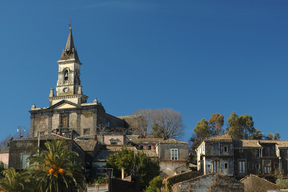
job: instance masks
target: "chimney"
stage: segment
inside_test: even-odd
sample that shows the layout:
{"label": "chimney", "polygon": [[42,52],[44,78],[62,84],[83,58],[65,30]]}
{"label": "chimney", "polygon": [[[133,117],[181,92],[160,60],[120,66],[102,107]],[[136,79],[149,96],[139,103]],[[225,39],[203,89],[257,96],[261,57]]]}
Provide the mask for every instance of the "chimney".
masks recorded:
{"label": "chimney", "polygon": [[50,93],[49,97],[54,97],[54,89],[52,88],[50,89]]}
{"label": "chimney", "polygon": [[122,166],[121,171],[121,179],[124,180],[124,168]]}

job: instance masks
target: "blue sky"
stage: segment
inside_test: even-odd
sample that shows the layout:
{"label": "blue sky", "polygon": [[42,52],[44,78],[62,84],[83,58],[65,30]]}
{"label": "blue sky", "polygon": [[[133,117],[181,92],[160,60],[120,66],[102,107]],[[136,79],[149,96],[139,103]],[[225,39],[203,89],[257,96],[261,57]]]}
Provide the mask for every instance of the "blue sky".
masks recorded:
{"label": "blue sky", "polygon": [[151,108],[171,108],[181,113],[186,127],[184,141],[189,139],[197,122],[204,118],[208,120],[213,113],[223,114],[226,120],[234,110],[237,115],[248,114],[252,116],[256,126],[265,134],[269,132],[279,132],[282,139],[287,140],[287,95],[288,27],[288,0],[243,0],[239,1],[221,0],[214,1],[174,0],[122,0],[112,1],[108,0],[66,1],[17,1],[0,1],[1,42],[0,51],[2,73],[0,77],[1,85],[0,113],[1,117],[1,140],[10,133],[15,134],[18,126],[30,127],[30,109],[34,102],[37,107],[48,107],[49,88],[56,88],[58,61],[65,46],[69,31],[68,23],[71,17],[74,40],[80,60],[83,64],[81,68],[81,80],[84,95],[90,96],[88,102],[92,102],[96,96],[108,113],[117,116],[129,115],[138,109]]}

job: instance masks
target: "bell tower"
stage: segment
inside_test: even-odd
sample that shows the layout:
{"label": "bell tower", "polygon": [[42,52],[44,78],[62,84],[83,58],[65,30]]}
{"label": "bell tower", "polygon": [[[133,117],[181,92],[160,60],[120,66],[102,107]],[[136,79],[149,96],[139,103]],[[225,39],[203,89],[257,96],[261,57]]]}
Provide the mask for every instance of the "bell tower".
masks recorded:
{"label": "bell tower", "polygon": [[82,94],[82,88],[80,78],[80,68],[82,64],[79,59],[77,52],[75,48],[72,33],[72,28],[70,27],[69,33],[65,49],[62,52],[60,60],[58,62],[58,79],[56,89],[56,96],[54,96],[54,89],[50,89],[49,102],[49,106],[53,105],[57,103],[62,100],[67,100],[76,104],[86,103],[88,98],[87,96]]}

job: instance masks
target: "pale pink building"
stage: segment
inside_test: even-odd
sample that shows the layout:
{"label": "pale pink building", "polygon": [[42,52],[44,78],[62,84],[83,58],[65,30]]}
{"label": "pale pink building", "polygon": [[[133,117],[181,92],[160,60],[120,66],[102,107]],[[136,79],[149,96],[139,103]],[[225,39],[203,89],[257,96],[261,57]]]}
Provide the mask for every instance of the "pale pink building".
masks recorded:
{"label": "pale pink building", "polygon": [[7,169],[9,165],[9,147],[4,148],[0,149],[0,161],[3,162],[5,170],[6,169]]}

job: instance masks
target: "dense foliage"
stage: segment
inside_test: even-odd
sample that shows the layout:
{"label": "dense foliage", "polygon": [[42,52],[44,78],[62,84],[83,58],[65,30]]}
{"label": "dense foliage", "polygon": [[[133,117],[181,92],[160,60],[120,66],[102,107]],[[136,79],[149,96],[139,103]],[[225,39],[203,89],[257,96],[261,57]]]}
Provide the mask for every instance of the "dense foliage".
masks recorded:
{"label": "dense foliage", "polygon": [[[263,135],[260,129],[254,127],[254,122],[252,116],[246,114],[238,116],[234,111],[230,115],[230,116],[227,120],[227,126],[226,131],[233,139],[260,140],[264,139],[271,140],[277,140],[281,137],[279,133],[275,132],[273,136],[270,132],[267,136]],[[193,131],[195,134],[190,139],[191,148],[196,149],[200,145],[202,141],[209,137],[217,135],[224,133],[223,124],[224,126],[224,116],[217,113],[211,115],[211,117],[208,122],[203,118],[199,123],[198,121]]]}
{"label": "dense foliage", "polygon": [[158,177],[154,177],[149,183],[149,185],[146,189],[145,192],[160,192],[161,190],[163,180],[160,176],[156,176]]}
{"label": "dense foliage", "polygon": [[134,151],[126,148],[122,148],[121,150],[117,151],[113,154],[111,154],[109,158],[107,160],[107,167],[109,168],[113,168],[113,173],[116,178],[122,177],[121,176],[121,169],[124,168],[125,174],[130,175],[136,170],[136,175],[141,177],[140,178],[140,183],[143,185],[147,186],[152,179],[160,174],[160,168],[158,163],[156,160],[152,161],[150,157],[145,154],[144,152],[140,152],[134,153]]}
{"label": "dense foliage", "polygon": [[1,178],[0,183],[0,188],[1,190],[5,190],[5,192],[17,192],[15,191],[30,192],[36,191],[38,190],[34,190],[34,186],[35,182],[34,178],[26,171],[24,171],[21,173],[16,172],[14,168],[12,167],[10,168],[2,171],[2,173],[4,176],[4,178]]}

